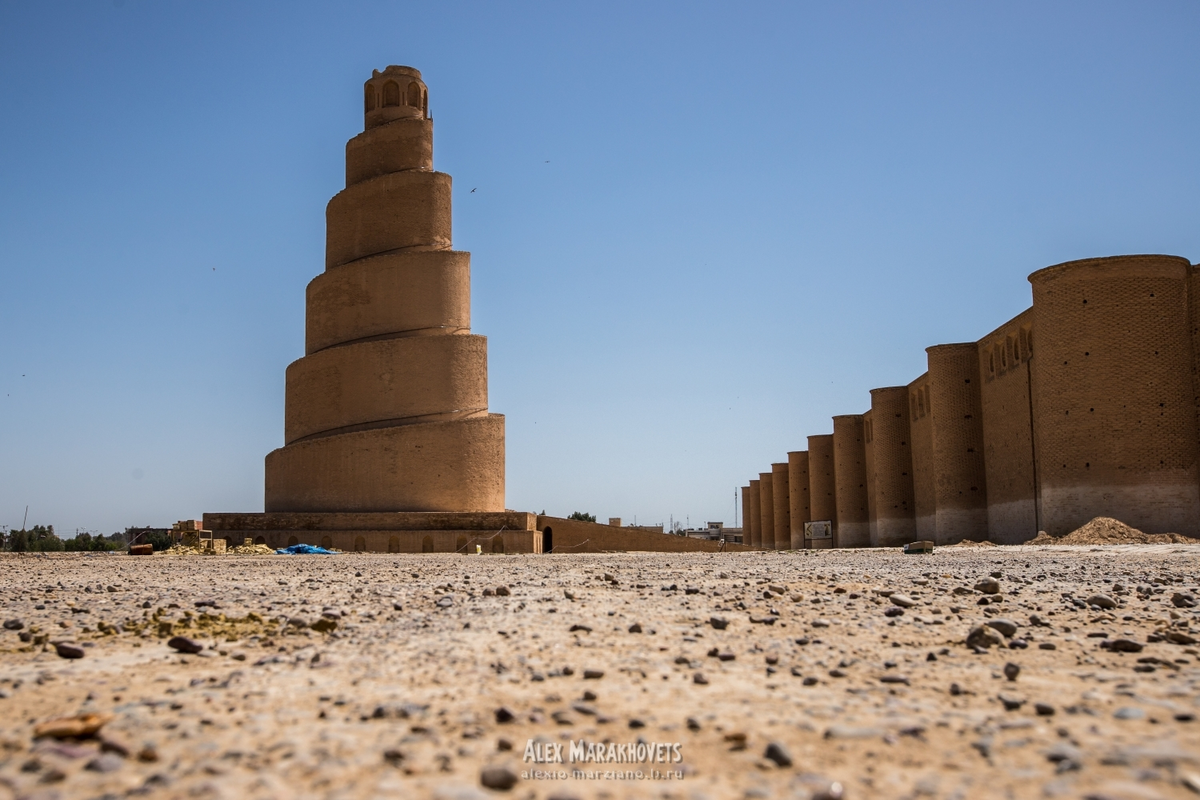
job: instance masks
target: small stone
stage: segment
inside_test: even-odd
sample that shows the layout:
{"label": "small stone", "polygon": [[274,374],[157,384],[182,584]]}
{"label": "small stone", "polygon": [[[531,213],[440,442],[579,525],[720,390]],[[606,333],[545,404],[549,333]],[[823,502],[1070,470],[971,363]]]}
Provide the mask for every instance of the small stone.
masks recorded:
{"label": "small stone", "polygon": [[1135,653],[1140,652],[1144,649],[1144,645],[1134,640],[1123,638],[1111,640],[1107,649],[1116,652],[1126,652]]}
{"label": "small stone", "polygon": [[995,618],[988,621],[984,624],[1000,632],[1004,637],[1009,638],[1013,637],[1016,633],[1018,629],[1018,625],[1014,621],[1004,618]]}
{"label": "small stone", "polygon": [[1103,609],[1113,609],[1117,607],[1116,601],[1108,595],[1102,594],[1096,594],[1087,598],[1086,603],[1090,606],[1096,606]]}
{"label": "small stone", "polygon": [[511,595],[510,589],[506,586],[500,586],[496,587],[495,592],[496,596],[506,597]]}
{"label": "small stone", "polygon": [[963,694],[963,691],[960,685],[956,682],[951,682],[949,689],[949,693],[953,696],[959,696]]}
{"label": "small stone", "polygon": [[700,672],[693,673],[693,683],[700,685],[707,685],[709,682],[704,674]]}
{"label": "small stone", "polygon": [[1173,643],[1183,645],[1193,645],[1197,643],[1197,640],[1193,637],[1180,631],[1170,630],[1165,635],[1167,640]]}
{"label": "small stone", "polygon": [[1004,665],[1003,672],[1008,681],[1015,681],[1019,675],[1021,670],[1020,666],[1014,663],[1009,662]]}
{"label": "small stone", "polygon": [[480,782],[486,788],[504,791],[511,790],[518,780],[518,775],[512,768],[506,765],[495,765],[486,767],[481,771]]}
{"label": "small stone", "polygon": [[4,621],[3,626],[4,630],[20,630],[26,626],[23,620],[14,618]]}
{"label": "small stone", "polygon": [[589,680],[596,680],[601,678],[605,675],[604,671],[595,669],[584,669],[583,678]]}
{"label": "small stone", "polygon": [[[1195,596],[1191,594],[1179,593],[1177,592],[1172,594],[1171,601],[1176,608],[1193,608],[1197,607],[1197,600]],[[8,623],[5,623],[6,628]]]}
{"label": "small stone", "polygon": [[1034,705],[1037,715],[1042,716],[1051,716],[1055,714],[1056,710],[1053,705],[1043,702],[1039,702]]}
{"label": "small stone", "polygon": [[85,769],[90,771],[102,773],[110,773],[119,770],[123,765],[123,759],[114,753],[104,753],[91,760],[85,765]]}
{"label": "small stone", "polygon": [[710,618],[709,622],[712,627],[717,630],[723,630],[727,628],[729,621],[722,617],[714,616]]}
{"label": "small stone", "polygon": [[168,640],[167,645],[178,652],[190,654],[200,653],[204,648],[203,644],[193,639],[182,636],[175,636]]}
{"label": "small stone", "polygon": [[59,642],[54,644],[57,655],[63,658],[70,659],[78,659],[84,657],[85,651],[79,644],[67,642]]}
{"label": "small stone", "polygon": [[1122,720],[1139,720],[1145,718],[1145,713],[1141,708],[1133,707],[1123,707],[1118,709],[1114,713],[1114,718]]}
{"label": "small stone", "polygon": [[1003,637],[1000,632],[986,625],[980,625],[975,627],[971,630],[966,638],[966,643],[968,647],[987,648],[994,646],[998,646],[1003,644]]}
{"label": "small stone", "polygon": [[453,606],[454,602],[453,598],[448,595],[443,595],[434,603],[439,607],[444,609]]}
{"label": "small stone", "polygon": [[1000,582],[993,577],[989,577],[981,580],[975,584],[974,589],[986,595],[994,595],[1000,593]]}
{"label": "small stone", "polygon": [[102,727],[113,719],[113,715],[85,713],[70,717],[51,720],[36,725],[34,731],[35,738],[49,737],[58,739],[71,738],[83,738],[95,735]]}
{"label": "small stone", "polygon": [[1000,693],[998,698],[1004,706],[1006,710],[1011,711],[1018,710],[1026,701],[1018,696],[1006,693]]}
{"label": "small stone", "polygon": [[1032,614],[1029,618],[1030,625],[1037,627],[1049,627],[1050,623],[1037,614]]}
{"label": "small stone", "polygon": [[891,595],[889,599],[895,605],[904,608],[910,608],[916,605],[916,601],[910,597],[904,594],[897,593]]}
{"label": "small stone", "polygon": [[773,762],[779,767],[790,767],[793,763],[791,756],[783,745],[777,742],[770,742],[767,747],[764,754],[765,758]]}
{"label": "small stone", "polygon": [[506,724],[511,722],[516,718],[514,713],[506,707],[500,707],[494,711],[494,718],[498,724]]}
{"label": "small stone", "polygon": [[574,624],[569,628],[569,632],[580,632],[590,633],[592,630],[592,628],[586,625],[580,624]]}
{"label": "small stone", "polygon": [[1043,650],[1052,651],[1057,649],[1056,644],[1049,642],[1043,642],[1038,644],[1038,649]]}
{"label": "small stone", "polygon": [[643,628],[639,623],[635,623],[630,625],[628,629],[628,633],[643,633]]}
{"label": "small stone", "polygon": [[329,632],[334,630],[338,627],[338,623],[336,620],[326,616],[323,616],[310,626],[314,630],[323,633]]}
{"label": "small stone", "polygon": [[890,617],[898,617],[904,615],[904,608],[897,606],[889,606],[884,612],[885,616]]}

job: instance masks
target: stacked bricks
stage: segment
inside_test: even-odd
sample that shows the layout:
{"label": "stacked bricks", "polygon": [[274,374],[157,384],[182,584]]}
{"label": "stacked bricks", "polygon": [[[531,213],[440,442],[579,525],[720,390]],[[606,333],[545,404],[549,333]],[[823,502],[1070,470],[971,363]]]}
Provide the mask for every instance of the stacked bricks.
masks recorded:
{"label": "stacked bricks", "polygon": [[1143,531],[1195,534],[1200,513],[1200,491],[1197,484],[1197,427],[1193,380],[1192,333],[1187,324],[1190,264],[1184,259],[1170,256],[1130,256],[1070,262],[1041,270],[1031,276],[1034,297],[1032,331],[1038,344],[1032,366],[1035,434],[1043,529],[1053,535],[1064,534],[1095,517],[1094,508]]}
{"label": "stacked bricks", "polygon": [[744,535],[744,543],[756,548],[761,547],[762,542],[761,525],[760,480],[754,479],[749,482],[749,489],[750,527]]}
{"label": "stacked bricks", "polygon": [[760,519],[760,546],[764,549],[775,549],[774,500],[773,492],[774,486],[772,472],[766,472],[759,475]]}
{"label": "stacked bricks", "polygon": [[872,546],[901,546],[916,539],[915,507],[913,497],[911,438],[909,419],[909,393],[907,387],[888,387],[871,390],[871,415],[872,479],[874,522],[871,539]]}
{"label": "stacked bricks", "polygon": [[790,528],[789,532],[790,550],[804,549],[804,523],[811,521],[809,495],[810,490],[808,461],[809,455],[807,451],[794,451],[788,453],[789,509]]}
{"label": "stacked bricks", "polygon": [[987,501],[983,453],[982,415],[977,344],[973,343],[940,345],[927,348],[933,441],[933,480],[936,506],[935,541],[937,545],[952,544],[967,539],[978,541],[987,540]]}
{"label": "stacked bricks", "polygon": [[840,415],[833,418],[833,441],[835,485],[835,504],[834,547],[865,547],[870,545],[869,521],[867,497],[863,421],[862,415]]}
{"label": "stacked bricks", "polygon": [[772,467],[772,494],[774,506],[773,512],[774,530],[774,550],[786,550],[791,548],[790,496],[789,467],[788,463],[774,463]]}

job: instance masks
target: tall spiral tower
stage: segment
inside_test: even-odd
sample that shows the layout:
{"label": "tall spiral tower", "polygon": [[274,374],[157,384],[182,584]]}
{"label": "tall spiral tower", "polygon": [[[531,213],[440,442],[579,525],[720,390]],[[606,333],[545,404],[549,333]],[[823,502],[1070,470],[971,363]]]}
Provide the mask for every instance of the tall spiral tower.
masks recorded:
{"label": "tall spiral tower", "polygon": [[266,455],[264,513],[205,513],[204,527],[233,545],[249,540],[274,546],[309,544],[355,551],[539,553],[543,542],[536,514],[505,510],[505,418],[488,410],[487,339],[470,331],[470,254],[451,249],[451,176],[433,170],[433,128],[426,85],[417,69],[389,65],[364,83],[364,131],[346,144],[346,187],[327,203],[325,270],[306,287],[306,353],[286,370],[284,446]]}
{"label": "tall spiral tower", "polygon": [[286,368],[285,445],[266,456],[265,507],[266,512],[435,511],[501,512],[504,507],[504,417],[488,411],[486,338],[470,333],[470,255],[451,249],[451,176],[433,170],[433,124],[428,111],[428,90],[418,70],[400,65],[375,71],[364,87],[365,130],[346,145],[346,187],[327,204],[326,269],[307,286],[306,354]]}

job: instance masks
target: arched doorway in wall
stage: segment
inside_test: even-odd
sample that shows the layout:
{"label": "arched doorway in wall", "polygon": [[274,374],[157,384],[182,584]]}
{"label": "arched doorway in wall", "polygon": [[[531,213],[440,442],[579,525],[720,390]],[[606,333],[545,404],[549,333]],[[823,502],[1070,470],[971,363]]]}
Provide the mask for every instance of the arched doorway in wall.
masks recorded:
{"label": "arched doorway in wall", "polygon": [[502,535],[498,535],[492,539],[492,553],[502,554],[505,552],[504,539]]}
{"label": "arched doorway in wall", "polygon": [[456,542],[456,552],[461,553],[467,553],[468,539],[464,536],[459,536]]}
{"label": "arched doorway in wall", "polygon": [[430,553],[434,552],[434,547],[432,537],[427,535],[422,540],[422,553]]}
{"label": "arched doorway in wall", "polygon": [[264,536],[260,535],[253,540],[256,545],[266,545],[266,540]]}
{"label": "arched doorway in wall", "polygon": [[396,536],[392,536],[389,538],[388,549],[388,553],[398,553],[400,548],[399,547],[399,538]]}
{"label": "arched doorway in wall", "polygon": [[357,536],[354,541],[354,548],[355,552],[365,552],[366,548],[365,538],[362,536]]}
{"label": "arched doorway in wall", "polygon": [[321,538],[321,542],[320,546],[327,549],[332,549],[332,541],[330,536],[326,535]]}
{"label": "arched doorway in wall", "polygon": [[292,546],[298,544],[298,538],[295,536],[290,536],[287,541],[287,546]]}
{"label": "arched doorway in wall", "polygon": [[551,527],[546,527],[542,532],[542,552],[547,555],[553,551],[553,532]]}

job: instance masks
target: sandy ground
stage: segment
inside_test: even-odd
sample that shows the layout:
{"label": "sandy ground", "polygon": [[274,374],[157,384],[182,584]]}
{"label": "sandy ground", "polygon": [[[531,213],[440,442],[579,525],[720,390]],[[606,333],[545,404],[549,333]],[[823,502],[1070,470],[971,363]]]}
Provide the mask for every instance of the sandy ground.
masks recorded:
{"label": "sandy ground", "polygon": [[[944,548],[929,556],[874,550],[789,553],[526,556],[365,555],[180,557],[72,554],[0,558],[0,797],[373,798],[377,797],[662,798],[1175,798],[1200,796],[1200,626],[1196,545]],[[90,712],[112,718],[91,738],[34,737],[37,724]],[[199,654],[180,654],[166,643],[181,634],[205,646]],[[998,620],[981,647],[964,643],[973,627]],[[55,642],[77,643],[81,658],[60,657]]]}

